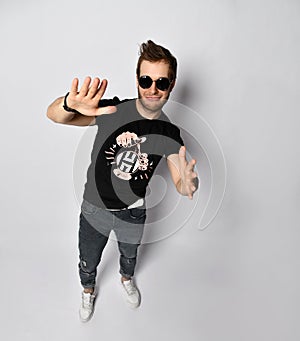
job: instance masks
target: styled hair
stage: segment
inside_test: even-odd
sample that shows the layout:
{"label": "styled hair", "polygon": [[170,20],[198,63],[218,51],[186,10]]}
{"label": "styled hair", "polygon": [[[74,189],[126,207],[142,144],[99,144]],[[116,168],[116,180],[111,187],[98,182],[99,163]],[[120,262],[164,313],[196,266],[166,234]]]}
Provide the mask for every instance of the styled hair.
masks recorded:
{"label": "styled hair", "polygon": [[149,40],[145,43],[142,43],[140,46],[138,63],[137,64],[136,72],[138,79],[140,76],[140,67],[143,60],[147,61],[152,62],[164,61],[165,63],[169,64],[169,69],[168,76],[170,80],[174,80],[176,79],[177,71],[177,62],[176,58],[172,55],[170,51],[162,46],[155,44],[153,41]]}

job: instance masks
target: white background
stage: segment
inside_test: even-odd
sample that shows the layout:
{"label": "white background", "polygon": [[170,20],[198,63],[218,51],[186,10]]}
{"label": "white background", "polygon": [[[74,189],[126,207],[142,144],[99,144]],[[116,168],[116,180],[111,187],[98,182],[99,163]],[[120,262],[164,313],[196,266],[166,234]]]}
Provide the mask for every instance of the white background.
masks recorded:
{"label": "white background", "polygon": [[[1,64],[1,237],[0,242],[1,288],[0,331],[5,340],[116,340],[203,340],[207,341],[300,340],[299,328],[296,323],[299,315],[299,201],[300,197],[299,124],[300,1],[294,0],[243,0],[145,1],[54,0],[50,1],[2,0],[0,6]],[[57,97],[66,93],[73,77],[97,76],[109,78],[107,96],[132,97],[136,95],[134,74],[139,43],[150,39],[169,48],[179,60],[178,82],[171,98],[194,110],[209,123],[222,145],[228,170],[226,193],[219,213],[206,230],[198,231],[192,218],[176,234],[159,242],[143,245],[140,250],[140,262],[137,268],[137,281],[144,299],[138,311],[130,311],[123,302],[118,284],[118,254],[115,243],[111,241],[104,253],[102,265],[99,269],[100,293],[93,319],[86,325],[79,323],[78,312],[81,291],[77,271],[77,235],[79,204],[75,197],[72,172],[75,152],[85,128],[59,126],[46,119],[46,107]]]}

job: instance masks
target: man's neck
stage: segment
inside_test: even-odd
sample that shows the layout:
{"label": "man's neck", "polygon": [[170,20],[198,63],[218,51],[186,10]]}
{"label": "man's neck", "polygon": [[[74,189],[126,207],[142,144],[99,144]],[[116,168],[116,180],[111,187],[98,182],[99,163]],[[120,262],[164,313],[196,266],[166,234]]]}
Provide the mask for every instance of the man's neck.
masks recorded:
{"label": "man's neck", "polygon": [[161,114],[161,109],[160,109],[157,111],[151,111],[146,109],[141,103],[139,99],[136,99],[136,108],[139,114],[143,117],[150,120],[159,118]]}

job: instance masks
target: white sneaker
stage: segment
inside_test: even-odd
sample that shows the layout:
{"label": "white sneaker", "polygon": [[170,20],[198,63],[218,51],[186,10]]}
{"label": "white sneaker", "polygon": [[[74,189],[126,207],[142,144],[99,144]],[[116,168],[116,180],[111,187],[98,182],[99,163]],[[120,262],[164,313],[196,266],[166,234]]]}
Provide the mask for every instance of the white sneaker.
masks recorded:
{"label": "white sneaker", "polygon": [[140,294],[132,279],[129,280],[121,282],[121,284],[124,289],[126,300],[128,304],[131,308],[137,308],[140,304]]}
{"label": "white sneaker", "polygon": [[92,316],[94,309],[94,302],[96,295],[95,293],[91,294],[89,293],[85,293],[83,290],[82,295],[82,300],[79,312],[80,318],[82,322],[86,322],[89,321]]}

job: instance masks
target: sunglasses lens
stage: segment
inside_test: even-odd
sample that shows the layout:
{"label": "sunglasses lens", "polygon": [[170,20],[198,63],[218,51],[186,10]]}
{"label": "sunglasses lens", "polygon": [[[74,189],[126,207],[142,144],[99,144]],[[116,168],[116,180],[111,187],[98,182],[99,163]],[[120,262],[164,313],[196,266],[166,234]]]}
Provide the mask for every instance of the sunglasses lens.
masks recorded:
{"label": "sunglasses lens", "polygon": [[[157,88],[162,91],[166,91],[170,86],[170,82],[168,78],[164,77],[162,77],[155,81],[156,85]],[[150,88],[153,82],[153,81],[150,76],[141,76],[139,79],[139,86],[140,84],[141,88],[146,89]]]}
{"label": "sunglasses lens", "polygon": [[151,87],[153,81],[152,80],[149,76],[141,76],[139,79],[139,84],[143,89],[147,89]]}
{"label": "sunglasses lens", "polygon": [[163,78],[159,78],[156,82],[156,85],[159,90],[164,91],[168,89],[170,85],[170,82],[168,78],[162,77]]}

